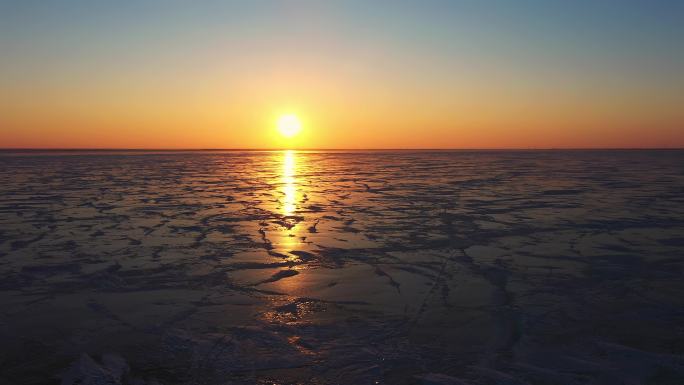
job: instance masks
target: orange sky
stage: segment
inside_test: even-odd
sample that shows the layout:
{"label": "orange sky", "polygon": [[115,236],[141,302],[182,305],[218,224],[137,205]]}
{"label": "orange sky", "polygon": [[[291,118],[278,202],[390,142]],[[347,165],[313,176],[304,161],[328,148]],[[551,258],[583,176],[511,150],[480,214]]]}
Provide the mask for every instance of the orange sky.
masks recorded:
{"label": "orange sky", "polygon": [[[673,51],[678,26],[661,17],[657,23],[634,10],[619,22],[591,21],[577,25],[560,20],[546,24],[511,10],[492,15],[484,6],[456,9],[438,2],[426,2],[423,8],[401,2],[387,10],[352,2],[322,4],[297,0],[284,8],[280,2],[206,10],[179,3],[162,9],[110,9],[83,3],[72,9],[43,9],[39,6],[5,6],[0,42],[8,58],[0,69],[0,148],[527,148],[684,147],[684,84],[682,51]],[[291,140],[279,136],[275,124],[279,114],[295,113],[303,123],[302,133]],[[535,10],[555,15],[557,10],[536,6]],[[627,26],[641,27],[636,36]]]}

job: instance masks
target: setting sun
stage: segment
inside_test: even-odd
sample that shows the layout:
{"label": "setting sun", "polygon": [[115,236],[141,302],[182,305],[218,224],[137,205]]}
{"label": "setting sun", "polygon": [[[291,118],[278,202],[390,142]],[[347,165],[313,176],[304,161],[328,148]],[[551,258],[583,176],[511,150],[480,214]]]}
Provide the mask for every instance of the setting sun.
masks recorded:
{"label": "setting sun", "polygon": [[277,127],[279,132],[285,137],[289,138],[295,136],[300,132],[301,128],[301,123],[297,116],[292,114],[287,115],[280,116],[277,122]]}

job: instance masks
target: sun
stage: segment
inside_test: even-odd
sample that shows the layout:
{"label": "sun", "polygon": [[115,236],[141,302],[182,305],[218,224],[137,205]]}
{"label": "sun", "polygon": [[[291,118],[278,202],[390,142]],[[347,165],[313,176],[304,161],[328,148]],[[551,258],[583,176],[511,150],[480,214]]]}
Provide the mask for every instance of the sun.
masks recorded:
{"label": "sun", "polygon": [[301,128],[301,123],[299,119],[296,115],[292,114],[283,115],[278,118],[277,124],[278,132],[285,137],[290,138],[296,136],[300,132]]}

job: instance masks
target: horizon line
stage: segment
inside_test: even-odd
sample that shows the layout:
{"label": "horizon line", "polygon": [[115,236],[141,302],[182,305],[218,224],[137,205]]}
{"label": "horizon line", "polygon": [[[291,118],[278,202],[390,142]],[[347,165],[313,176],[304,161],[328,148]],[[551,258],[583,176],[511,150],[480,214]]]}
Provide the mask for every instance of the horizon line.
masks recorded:
{"label": "horizon line", "polygon": [[175,151],[181,152],[200,151],[251,151],[255,152],[278,151],[550,151],[557,150],[566,151],[599,150],[605,151],[612,150],[684,150],[683,146],[677,147],[499,147],[435,148],[125,148],[87,147],[0,147],[0,151],[6,152],[11,151],[100,151],[145,151],[152,152]]}

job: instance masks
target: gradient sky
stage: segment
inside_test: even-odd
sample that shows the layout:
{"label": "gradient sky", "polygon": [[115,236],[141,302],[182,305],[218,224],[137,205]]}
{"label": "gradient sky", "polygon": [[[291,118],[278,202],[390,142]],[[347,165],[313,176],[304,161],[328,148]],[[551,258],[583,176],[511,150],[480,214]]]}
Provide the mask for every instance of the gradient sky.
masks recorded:
{"label": "gradient sky", "polygon": [[[0,0],[0,147],[119,148],[467,148],[628,147],[684,147],[684,1],[643,0],[435,1],[134,1],[66,1]],[[283,113],[296,113],[304,123],[303,133],[291,142],[278,137],[273,123]]]}

